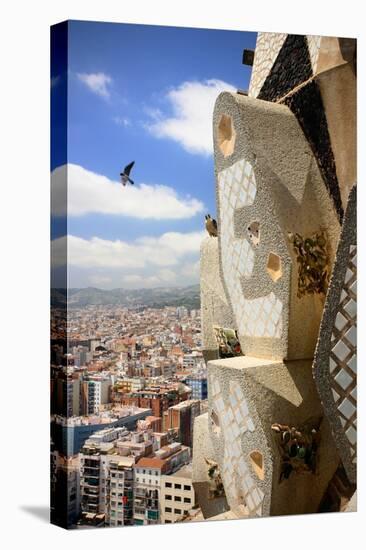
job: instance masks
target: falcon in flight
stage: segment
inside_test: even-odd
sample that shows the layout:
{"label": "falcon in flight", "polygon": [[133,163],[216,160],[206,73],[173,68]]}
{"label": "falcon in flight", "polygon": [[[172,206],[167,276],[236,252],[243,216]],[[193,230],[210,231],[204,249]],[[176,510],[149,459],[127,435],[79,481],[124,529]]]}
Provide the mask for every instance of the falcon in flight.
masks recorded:
{"label": "falcon in flight", "polygon": [[122,186],[126,186],[129,181],[133,186],[134,182],[134,181],[131,180],[129,176],[132,169],[135,163],[135,161],[132,162],[126,166],[120,174]]}

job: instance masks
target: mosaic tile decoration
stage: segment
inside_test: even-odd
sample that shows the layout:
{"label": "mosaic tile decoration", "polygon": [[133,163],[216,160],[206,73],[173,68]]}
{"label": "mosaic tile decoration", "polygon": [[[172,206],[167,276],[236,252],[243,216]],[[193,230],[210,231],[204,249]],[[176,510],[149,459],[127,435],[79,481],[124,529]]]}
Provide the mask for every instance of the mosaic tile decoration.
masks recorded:
{"label": "mosaic tile decoration", "polygon": [[[333,151],[330,140],[326,116],[319,86],[312,78],[317,68],[321,38],[320,36],[280,35],[272,33],[263,33],[258,36],[257,42],[260,46],[258,53],[258,60],[267,58],[266,52],[272,52],[271,61],[264,62],[263,71],[259,60],[257,70],[256,65],[257,49],[252,72],[253,91],[251,91],[252,83],[248,95],[260,99],[274,102],[279,101],[287,105],[295,115],[312,149],[325,183],[341,222],[343,217],[343,210]],[[264,80],[258,79],[258,85],[256,72],[264,76]],[[299,85],[309,81],[304,87]]]}
{"label": "mosaic tile decoration", "polygon": [[236,209],[253,204],[257,192],[254,170],[250,163],[243,158],[228,168],[221,171],[218,176],[219,196],[219,225],[220,229],[219,242],[224,278],[236,320],[239,335],[244,336],[280,338],[282,330],[282,303],[272,292],[268,295],[251,300],[244,298],[241,285],[241,277],[251,277],[254,266],[255,252],[248,240],[244,237],[236,238],[234,228],[234,214]]}
{"label": "mosaic tile decoration", "polygon": [[356,327],[357,321],[357,247],[351,244],[349,251],[349,258],[344,282],[331,339],[331,351],[329,361],[329,369],[332,382],[332,393],[334,400],[344,432],[349,442],[352,461],[356,465],[357,457],[357,421],[356,417],[357,405],[357,331]]}
{"label": "mosaic tile decoration", "polygon": [[229,405],[224,402],[219,382],[216,378],[211,376],[211,385],[214,410],[218,417],[224,440],[224,455],[222,473],[226,496],[231,507],[245,505],[250,516],[261,516],[264,494],[254,481],[249,467],[243,457],[241,446],[241,438],[244,433],[255,431],[255,426],[249,411],[248,405],[239,384],[235,381],[230,381]]}
{"label": "mosaic tile decoration", "polygon": [[260,91],[257,96],[258,99],[275,102],[284,97],[313,76],[313,72],[311,62],[306,36],[289,34],[286,38]]}
{"label": "mosaic tile decoration", "polygon": [[319,54],[321,40],[322,36],[308,35],[307,39],[308,46],[313,72],[315,75],[317,70],[317,65]]}
{"label": "mosaic tile decoration", "polygon": [[313,374],[324,409],[331,427],[334,439],[347,476],[351,483],[356,483],[357,479],[357,344],[357,229],[356,221],[357,215],[356,207],[357,190],[356,184],[350,192],[337,252],[323,313],[313,365]]}
{"label": "mosaic tile decoration", "polygon": [[258,33],[253,66],[252,71],[250,85],[248,93],[249,97],[257,97],[258,94],[272,67],[281,48],[288,34],[274,33]]}
{"label": "mosaic tile decoration", "polygon": [[[276,60],[279,53],[288,35],[283,33],[258,33],[250,84],[248,94],[251,97],[257,97]],[[318,60],[321,40],[321,36],[309,35],[306,37],[313,74],[316,74]]]}

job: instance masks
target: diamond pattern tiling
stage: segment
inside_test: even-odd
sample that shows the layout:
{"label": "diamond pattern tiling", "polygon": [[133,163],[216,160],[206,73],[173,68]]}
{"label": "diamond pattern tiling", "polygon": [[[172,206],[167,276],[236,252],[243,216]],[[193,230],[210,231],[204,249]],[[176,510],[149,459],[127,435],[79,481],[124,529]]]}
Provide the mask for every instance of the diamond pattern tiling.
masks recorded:
{"label": "diamond pattern tiling", "polygon": [[[219,392],[213,393],[213,406],[218,416],[224,439],[225,448],[222,474],[225,488],[225,492],[229,503],[232,507],[242,504],[244,502],[248,509],[250,515],[255,515],[260,516],[262,513],[262,502],[264,498],[264,494],[257,486],[253,479],[249,468],[242,455],[241,444],[241,436],[248,431],[255,431],[254,423],[250,415],[248,406],[242,391],[238,383],[234,381],[230,381],[230,392],[228,400],[229,404],[222,407],[223,400]],[[219,384],[218,379],[211,377],[212,387],[216,389]]]}
{"label": "diamond pattern tiling", "polygon": [[357,249],[353,244],[349,250],[349,256],[347,268],[331,339],[332,345],[329,362],[329,368],[331,376],[332,393],[339,415],[339,419],[349,443],[354,464],[357,459],[357,435],[356,420],[357,398],[357,343],[356,339],[357,311],[357,296],[356,292],[357,270]]}
{"label": "diamond pattern tiling", "polygon": [[274,33],[258,33],[250,84],[248,95],[252,97],[257,97],[263,84],[269,73],[288,34]]}
{"label": "diamond pattern tiling", "polygon": [[254,170],[250,163],[243,159],[228,168],[221,171],[218,176],[220,209],[220,236],[219,240],[224,277],[237,323],[239,335],[258,337],[269,337],[280,338],[282,330],[282,303],[273,293],[253,300],[246,300],[242,294],[240,277],[250,277],[254,267],[255,253],[249,241],[244,237],[239,239],[235,237],[234,226],[234,214],[236,209],[253,204],[256,194],[256,184]]}

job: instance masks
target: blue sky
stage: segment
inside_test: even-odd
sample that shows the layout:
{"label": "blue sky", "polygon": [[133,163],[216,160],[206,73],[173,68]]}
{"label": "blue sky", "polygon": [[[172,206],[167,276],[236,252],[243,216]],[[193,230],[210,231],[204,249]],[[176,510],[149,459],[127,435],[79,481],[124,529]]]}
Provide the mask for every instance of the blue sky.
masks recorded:
{"label": "blue sky", "polygon": [[[204,215],[208,211],[215,217],[215,192],[211,121],[214,98],[223,90],[248,89],[251,69],[241,63],[243,48],[255,48],[256,33],[123,24],[80,22],[69,22],[68,42],[68,242],[70,286],[126,287],[169,286],[198,282],[199,243],[202,239]],[[57,58],[52,67],[52,90],[54,103],[62,92],[63,76]],[[136,186],[123,188],[118,183],[120,169],[132,160],[136,162],[132,175]],[[62,181],[64,159],[53,153],[51,160],[54,182]]]}

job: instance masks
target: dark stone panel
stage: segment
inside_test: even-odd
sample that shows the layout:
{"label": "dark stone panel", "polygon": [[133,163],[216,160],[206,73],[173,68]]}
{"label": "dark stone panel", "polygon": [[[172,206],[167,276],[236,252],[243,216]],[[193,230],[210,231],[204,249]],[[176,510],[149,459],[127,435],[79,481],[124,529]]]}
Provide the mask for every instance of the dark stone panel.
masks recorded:
{"label": "dark stone panel", "polygon": [[288,35],[258,95],[259,99],[275,102],[283,98],[301,84],[307,82],[305,85],[284,99],[283,103],[287,105],[296,116],[312,149],[328,191],[332,198],[340,221],[343,217],[343,210],[336,170],[335,161],[331,145],[326,117],[320,90],[314,79],[308,82],[313,76],[311,63],[306,36],[296,35]]}
{"label": "dark stone panel", "polygon": [[270,72],[265,81],[258,95],[258,99],[270,101],[275,101],[281,98],[297,86],[312,77],[312,69],[306,36],[298,35],[288,35],[282,47],[279,52]]}
{"label": "dark stone panel", "polygon": [[333,200],[340,222],[342,222],[344,212],[342,207],[341,196],[336,171],[335,161],[331,145],[326,116],[320,90],[318,85],[314,79],[286,98],[284,102],[296,116],[303,131],[311,147],[318,164],[320,170],[327,189]]}

